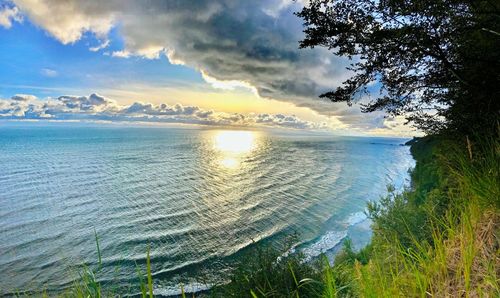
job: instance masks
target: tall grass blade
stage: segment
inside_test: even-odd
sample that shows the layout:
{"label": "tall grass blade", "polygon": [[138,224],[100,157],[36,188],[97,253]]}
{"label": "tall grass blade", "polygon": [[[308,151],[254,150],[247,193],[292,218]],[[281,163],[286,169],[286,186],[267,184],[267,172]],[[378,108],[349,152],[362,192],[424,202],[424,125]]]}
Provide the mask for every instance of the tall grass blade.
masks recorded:
{"label": "tall grass blade", "polygon": [[155,297],[153,295],[153,287],[151,270],[150,257],[150,246],[148,246],[147,253],[147,258],[146,262],[147,268],[147,274],[149,293],[149,297],[151,298]]}
{"label": "tall grass blade", "polygon": [[181,296],[182,298],[186,298],[186,295],[184,289],[184,287],[181,283]]}
{"label": "tall grass blade", "polygon": [[139,283],[141,291],[141,294],[142,298],[146,298],[147,296],[147,291],[146,286],[144,282],[142,273],[139,267],[136,263],[136,271],[139,279]]}
{"label": "tall grass blade", "polygon": [[94,229],[94,233],[96,244],[98,256],[98,269],[100,269],[102,265],[102,259],[99,243],[98,237],[95,227]]}

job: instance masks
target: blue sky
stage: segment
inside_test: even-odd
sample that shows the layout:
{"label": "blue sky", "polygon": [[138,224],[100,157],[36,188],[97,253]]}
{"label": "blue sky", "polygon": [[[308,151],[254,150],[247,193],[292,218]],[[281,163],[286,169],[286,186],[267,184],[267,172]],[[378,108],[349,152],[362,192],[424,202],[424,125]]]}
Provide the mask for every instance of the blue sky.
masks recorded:
{"label": "blue sky", "polygon": [[[50,0],[35,1],[29,0],[0,1],[0,118],[21,120],[27,117],[61,119],[97,120],[104,119],[108,121],[137,119],[151,121],[244,126],[265,125],[294,128],[330,130],[345,134],[369,134],[410,135],[415,133],[409,128],[401,126],[403,119],[387,118],[381,113],[361,114],[358,107],[353,108],[317,99],[320,94],[338,86],[350,75],[346,68],[349,62],[321,48],[299,50],[298,43],[303,36],[301,20],[293,14],[301,8],[302,1],[275,0],[237,1],[180,1],[172,0],[150,2],[110,0],[102,1],[69,0],[65,2]],[[174,118],[173,111],[182,115],[183,119]],[[196,107],[192,115],[184,114],[194,109],[188,107]]]}
{"label": "blue sky", "polygon": [[[183,66],[170,64],[165,56],[153,60],[140,57],[131,57],[126,59],[114,57],[98,52],[89,51],[90,47],[99,46],[99,41],[90,33],[85,34],[81,40],[72,44],[64,45],[39,28],[33,25],[28,19],[21,23],[14,23],[10,29],[0,27],[0,63],[2,67],[0,71],[1,92],[0,96],[7,97],[19,93],[27,93],[42,97],[51,96],[55,97],[68,92],[72,94],[86,93],[90,90],[106,88],[131,82],[165,86],[185,84],[194,85],[204,83],[200,73],[193,69]],[[106,52],[118,51],[124,47],[117,28],[110,33],[111,42]]]}

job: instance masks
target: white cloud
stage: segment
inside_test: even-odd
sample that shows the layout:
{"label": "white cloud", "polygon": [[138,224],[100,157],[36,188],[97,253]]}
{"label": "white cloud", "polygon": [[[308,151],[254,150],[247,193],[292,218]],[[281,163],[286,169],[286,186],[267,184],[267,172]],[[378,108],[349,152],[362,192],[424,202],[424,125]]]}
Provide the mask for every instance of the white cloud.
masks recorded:
{"label": "white cloud", "polygon": [[41,74],[47,77],[56,77],[58,76],[58,72],[55,70],[48,68],[44,68],[42,69],[41,70]]}
{"label": "white cloud", "polygon": [[19,12],[19,9],[16,7],[4,7],[4,8],[0,10],[0,26],[1,26],[8,29],[12,26],[12,21],[21,22],[22,22],[22,17]]}
{"label": "white cloud", "polygon": [[108,40],[105,40],[98,45],[94,47],[90,47],[89,50],[93,52],[96,52],[103,49],[108,47],[110,43],[110,40],[106,39]]}
{"label": "white cloud", "polygon": [[232,80],[221,81],[208,75],[205,71],[201,71],[202,78],[213,87],[217,89],[232,90],[239,87],[242,88],[250,89],[253,93],[258,94],[258,92],[256,88],[249,83],[244,81]]}
{"label": "white cloud", "polygon": [[[48,32],[59,40],[64,44],[74,43],[81,38],[84,32],[92,32],[99,37],[105,37],[112,27],[114,17],[112,12],[103,10],[100,14],[98,1],[94,5],[89,1],[82,1],[82,3],[78,3],[74,1],[66,1],[63,3],[56,1],[49,4],[49,1],[27,0],[16,0],[15,3],[20,9],[27,13],[30,19],[44,28]],[[80,5],[92,7],[95,13],[91,14],[87,14],[82,10]]]}
{"label": "white cloud", "polygon": [[9,99],[0,99],[0,119],[10,119],[27,120],[40,119],[63,120],[116,121],[136,121],[158,123],[179,123],[224,126],[259,126],[301,129],[325,129],[326,125],[302,120],[293,115],[273,114],[249,114],[216,112],[202,109],[196,106],[184,106],[180,104],[170,105],[165,103],[157,105],[149,103],[136,102],[130,105],[124,106],[118,105],[114,100],[95,94],[88,96],[76,96],[68,95],[41,100],[32,95],[18,94]]}
{"label": "white cloud", "polygon": [[118,109],[118,106],[115,101],[105,98],[94,93],[89,96],[62,96],[58,97],[58,101],[63,104],[66,108],[71,109],[72,112],[79,112],[77,113],[86,112],[93,112],[114,111]]}
{"label": "white cloud", "polygon": [[131,56],[132,54],[130,52],[123,50],[121,51],[113,51],[111,54],[112,57],[127,58]]}
{"label": "white cloud", "polygon": [[13,96],[12,95],[11,99],[17,101],[33,101],[37,99],[37,97],[33,95],[25,94],[17,94]]}

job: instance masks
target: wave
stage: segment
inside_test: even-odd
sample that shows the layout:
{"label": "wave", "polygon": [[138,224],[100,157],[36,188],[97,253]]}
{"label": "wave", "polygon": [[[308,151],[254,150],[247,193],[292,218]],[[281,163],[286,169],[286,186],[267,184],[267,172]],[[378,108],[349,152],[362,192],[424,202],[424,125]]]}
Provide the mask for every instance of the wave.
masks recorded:
{"label": "wave", "polygon": [[311,244],[301,249],[305,256],[307,262],[314,258],[335,248],[348,236],[348,232],[347,228],[353,226],[360,224],[368,219],[366,213],[362,211],[359,212],[351,213],[343,222],[346,228],[345,230],[341,231],[336,231],[334,230],[328,231],[317,240]]}
{"label": "wave", "polygon": [[[213,132],[166,129],[87,129],[78,131],[55,127],[44,128],[45,135],[54,135],[55,142],[48,138],[21,137],[19,130],[12,133],[17,139],[0,138],[0,239],[0,270],[9,272],[0,276],[0,283],[10,288],[24,288],[32,285],[54,289],[67,280],[67,274],[51,263],[58,257],[62,260],[77,260],[92,265],[95,254],[93,227],[97,229],[104,253],[102,280],[118,280],[124,284],[135,278],[135,261],[143,264],[146,245],[151,245],[151,254],[156,267],[155,278],[165,282],[165,286],[157,289],[158,294],[180,293],[180,286],[165,287],[176,274],[193,281],[199,269],[225,259],[238,261],[241,250],[255,242],[272,242],[293,229],[307,234],[328,223],[334,223],[313,238],[297,244],[294,249],[305,253],[309,259],[337,248],[348,235],[351,226],[365,222],[366,216],[362,211],[349,214],[370,198],[383,191],[388,178],[406,177],[411,158],[407,147],[372,146],[348,139],[323,140],[303,139],[292,135],[286,138],[269,135],[255,141],[263,147],[241,158],[241,167],[229,170],[220,167],[218,163],[223,154],[212,148]],[[186,291],[203,290],[208,286],[196,284],[186,286]],[[117,264],[123,269],[117,279],[113,273]],[[44,248],[44,255],[36,254],[40,247]],[[13,280],[7,276],[25,276]]]}
{"label": "wave", "polygon": [[336,247],[341,241],[347,237],[347,231],[328,231],[316,241],[310,245],[302,249],[305,256],[305,261],[308,261]]}
{"label": "wave", "polygon": [[[180,296],[182,293],[181,286],[179,285],[177,286],[172,286],[158,287],[153,289],[153,292],[155,296],[162,296],[166,297],[175,296]],[[212,286],[215,286],[212,284],[206,284],[197,282],[194,282],[183,285],[184,294],[185,293],[197,293],[209,290]]]}

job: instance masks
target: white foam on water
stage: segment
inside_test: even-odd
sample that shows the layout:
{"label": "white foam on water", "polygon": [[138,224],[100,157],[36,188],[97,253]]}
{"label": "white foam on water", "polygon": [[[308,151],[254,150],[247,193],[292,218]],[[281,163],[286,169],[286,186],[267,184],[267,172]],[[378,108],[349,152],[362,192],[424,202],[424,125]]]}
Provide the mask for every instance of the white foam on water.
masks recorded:
{"label": "white foam on water", "polygon": [[326,252],[332,249],[340,243],[347,235],[347,231],[329,231],[322,236],[315,242],[307,247],[303,248],[302,251],[305,255],[307,260],[309,260],[320,255],[321,254]]}
{"label": "white foam on water", "polygon": [[[347,237],[347,230],[343,231],[328,231],[316,241],[306,247],[302,248],[302,252],[306,255],[306,261],[310,260],[334,248],[341,243],[343,239]],[[362,211],[359,212],[351,213],[343,222],[346,227],[358,225],[364,222],[368,219],[366,214]],[[293,252],[294,248],[290,251]],[[286,255],[290,252],[288,252],[284,255]]]}
{"label": "white foam on water", "polygon": [[[154,288],[153,293],[154,291],[154,295],[161,296],[177,296],[182,294],[181,287],[180,285],[176,286],[166,286],[162,287]],[[193,282],[183,286],[184,290],[184,293],[197,293],[197,292],[209,290],[213,285],[211,284],[207,284],[195,282]]]}

